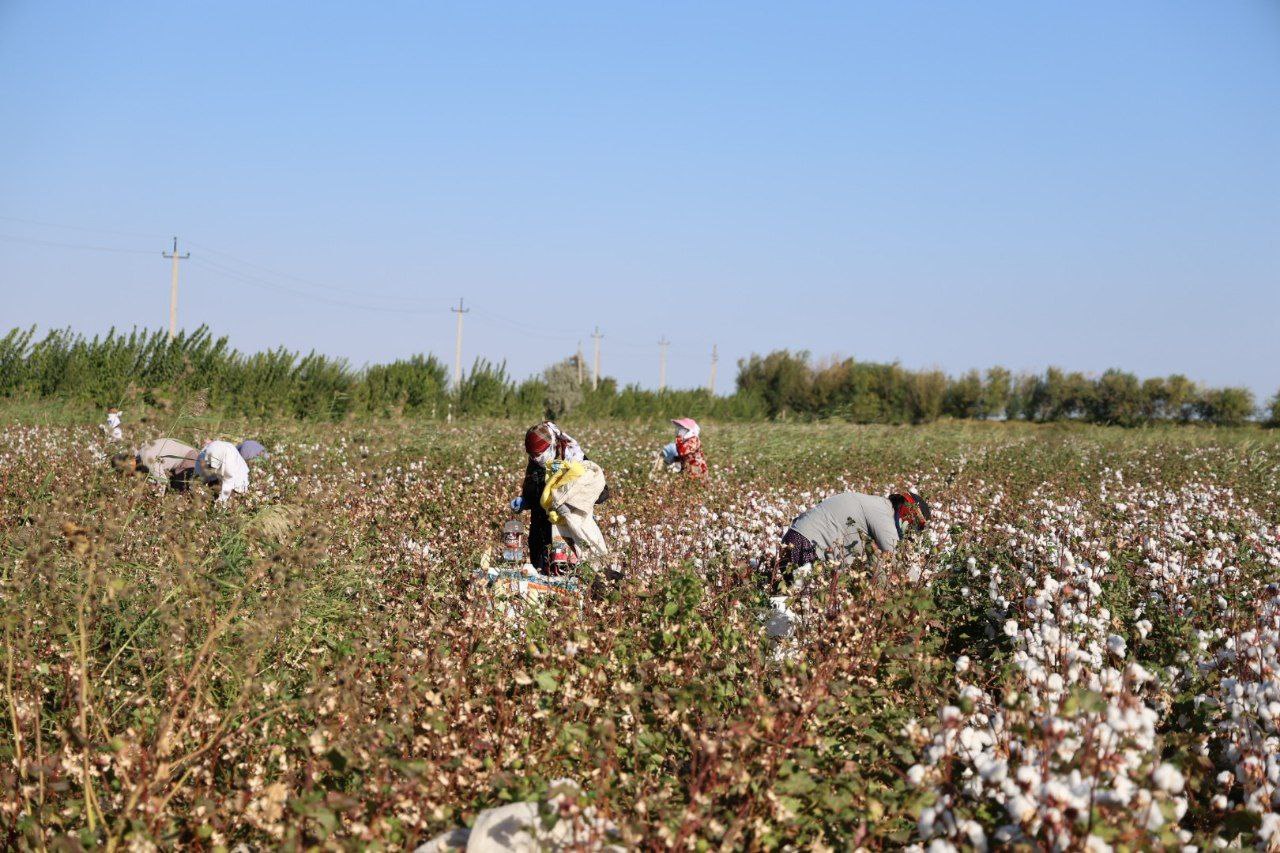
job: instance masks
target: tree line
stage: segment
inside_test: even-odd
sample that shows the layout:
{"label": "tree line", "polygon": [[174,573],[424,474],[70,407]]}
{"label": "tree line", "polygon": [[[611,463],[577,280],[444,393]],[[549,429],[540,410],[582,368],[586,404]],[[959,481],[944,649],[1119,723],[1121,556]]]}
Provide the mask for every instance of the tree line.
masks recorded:
{"label": "tree line", "polygon": [[1181,375],[1141,379],[1129,372],[1111,368],[1096,378],[1051,367],[1041,374],[1014,374],[1001,366],[951,377],[939,370],[909,370],[896,363],[859,362],[849,358],[816,365],[804,352],[775,351],[764,356],[755,355],[739,363],[737,393],[761,396],[770,417],[841,418],[860,423],[926,423],[945,417],[968,419],[1017,419],[1040,422],[1072,420],[1126,426],[1166,422],[1240,425],[1260,415],[1274,425],[1280,421],[1280,395],[1270,400],[1268,412],[1258,413],[1252,391],[1241,387],[1210,388],[1200,386]]}
{"label": "tree line", "polygon": [[90,338],[70,330],[54,330],[37,339],[34,329],[13,329],[0,339],[0,398],[65,400],[102,406],[143,404],[162,410],[188,406],[196,399],[211,409],[238,416],[340,420],[349,416],[473,417],[631,418],[681,416],[735,420],[797,418],[892,424],[927,423],[941,418],[1049,421],[1074,420],[1128,426],[1167,422],[1237,425],[1261,415],[1272,424],[1280,423],[1280,395],[1260,414],[1248,388],[1203,388],[1181,376],[1141,379],[1130,373],[1112,369],[1097,377],[1051,368],[1041,374],[1016,374],[999,367],[952,376],[937,370],[910,370],[898,364],[837,360],[817,363],[804,352],[777,351],[740,360],[735,393],[716,397],[702,389],[657,392],[603,378],[595,389],[573,356],[550,366],[540,374],[517,382],[504,365],[478,358],[456,389],[448,387],[449,366],[430,353],[357,369],[342,359],[281,349],[242,354],[204,327],[170,338],[164,331],[130,330]]}

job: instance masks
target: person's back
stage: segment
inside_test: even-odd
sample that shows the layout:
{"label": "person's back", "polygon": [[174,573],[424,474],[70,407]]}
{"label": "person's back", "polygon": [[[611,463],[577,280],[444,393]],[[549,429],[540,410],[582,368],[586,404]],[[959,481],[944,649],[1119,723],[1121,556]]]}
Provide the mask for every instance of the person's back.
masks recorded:
{"label": "person's back", "polygon": [[226,441],[219,440],[207,443],[197,456],[196,469],[197,476],[207,483],[221,483],[218,501],[223,502],[228,500],[232,492],[247,492],[249,483],[249,472],[248,465],[239,452],[236,446]]}
{"label": "person's back", "polygon": [[145,469],[149,476],[156,481],[163,482],[171,478],[180,471],[192,468],[198,453],[195,448],[171,438],[159,438],[139,448],[137,455],[141,467]]}
{"label": "person's back", "polygon": [[865,554],[864,539],[870,539],[881,551],[892,552],[900,540],[890,498],[853,492],[844,492],[827,498],[795,519],[791,527],[812,544],[818,558],[846,563]]}

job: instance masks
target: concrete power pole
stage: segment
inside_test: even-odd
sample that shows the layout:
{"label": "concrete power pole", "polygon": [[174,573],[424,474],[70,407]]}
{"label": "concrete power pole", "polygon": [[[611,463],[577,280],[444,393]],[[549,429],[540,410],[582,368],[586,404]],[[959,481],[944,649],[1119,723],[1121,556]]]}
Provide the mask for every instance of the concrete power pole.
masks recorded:
{"label": "concrete power pole", "polygon": [[660,371],[659,392],[664,391],[666,386],[667,356],[667,352],[670,342],[664,335],[659,344],[661,354],[660,367]]}
{"label": "concrete power pole", "polygon": [[457,315],[457,323],[455,353],[455,361],[453,381],[454,391],[460,390],[462,372],[461,365],[463,330],[463,315],[471,310],[463,308],[463,299],[460,298],[458,307],[449,309]]}
{"label": "concrete power pole", "polygon": [[177,334],[177,311],[179,280],[179,260],[190,258],[190,253],[179,255],[178,250],[178,240],[176,235],[173,239],[173,253],[162,252],[162,257],[172,258],[171,288],[169,318],[169,332],[168,337],[171,342]]}
{"label": "concrete power pole", "polygon": [[603,336],[600,332],[597,325],[592,335],[594,347],[593,367],[592,376],[592,391],[597,390],[600,373],[600,342]]}
{"label": "concrete power pole", "polygon": [[711,356],[710,376],[708,386],[708,391],[711,396],[715,395],[716,376],[718,359],[718,353],[717,346],[713,344]]}

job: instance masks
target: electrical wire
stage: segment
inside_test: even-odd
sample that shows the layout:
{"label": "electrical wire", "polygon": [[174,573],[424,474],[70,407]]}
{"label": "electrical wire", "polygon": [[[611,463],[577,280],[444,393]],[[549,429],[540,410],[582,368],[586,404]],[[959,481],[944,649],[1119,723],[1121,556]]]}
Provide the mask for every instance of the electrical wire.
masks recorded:
{"label": "electrical wire", "polygon": [[374,296],[377,300],[407,302],[420,304],[435,303],[435,300],[425,300],[420,297],[400,296],[396,295],[386,296],[371,294],[366,290],[339,287],[306,279],[292,274],[278,272],[257,263],[243,259],[222,250],[192,241],[186,241],[187,246],[218,255],[235,263],[255,269],[272,276],[289,280],[308,286],[356,296]]}
{"label": "electrical wire", "polygon": [[[339,287],[276,271],[255,262],[246,260],[223,250],[197,242],[186,241],[186,245],[218,256],[276,278],[289,280],[308,287],[355,296],[372,297],[375,301],[401,303],[405,305],[379,305],[321,295],[278,283],[227,264],[197,256],[189,258],[188,262],[225,279],[265,288],[297,297],[336,306],[379,312],[419,314],[444,314],[450,309],[427,307],[435,301],[415,297],[371,294],[366,290]],[[583,337],[570,333],[557,333],[544,327],[520,321],[486,309],[471,308],[478,320],[499,325],[526,336],[551,341],[574,342]],[[43,246],[122,254],[155,255],[156,251],[65,242],[0,233],[0,240]],[[0,220],[31,225],[86,232],[153,239],[166,239],[159,235],[112,229],[95,228],[1,215]],[[654,345],[610,336],[608,345],[641,352],[651,351]],[[702,354],[688,346],[669,344],[669,354],[691,357]]]}
{"label": "electrical wire", "polygon": [[154,255],[160,253],[153,251],[99,246],[93,245],[52,241],[6,234],[0,234],[0,239],[16,242],[43,246],[95,251],[112,253]]}
{"label": "electrical wire", "polygon": [[110,234],[122,236],[162,240],[167,239],[166,236],[147,233],[109,229],[95,228],[22,218],[5,215],[0,215],[0,220],[32,225],[93,233]]}
{"label": "electrical wire", "polygon": [[282,285],[203,258],[191,257],[188,261],[207,271],[232,281],[258,286],[310,300],[343,307],[348,307],[363,310],[404,314],[444,314],[447,309],[382,306],[337,299],[300,290]]}

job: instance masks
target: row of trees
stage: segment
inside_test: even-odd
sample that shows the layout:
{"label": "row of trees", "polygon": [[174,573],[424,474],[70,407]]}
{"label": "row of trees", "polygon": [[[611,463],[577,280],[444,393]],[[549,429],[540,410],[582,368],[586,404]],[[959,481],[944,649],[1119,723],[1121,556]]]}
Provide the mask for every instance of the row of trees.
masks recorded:
{"label": "row of trees", "polygon": [[[951,377],[938,370],[912,371],[900,365],[839,360],[816,364],[803,352],[778,351],[740,361],[736,393],[716,398],[703,390],[653,392],[605,378],[593,390],[572,358],[550,366],[541,375],[516,382],[502,365],[478,359],[456,390],[449,387],[447,365],[429,354],[356,370],[342,359],[281,349],[242,354],[204,328],[169,339],[163,331],[133,331],[86,338],[69,330],[52,331],[37,340],[34,329],[11,331],[0,340],[0,396],[73,400],[104,406],[140,402],[163,409],[199,398],[213,409],[236,415],[339,419],[350,415],[444,417],[619,417],[689,416],[739,420],[773,418],[836,418],[863,423],[925,423],[944,417],[972,419],[1078,420],[1128,426],[1157,422],[1242,423],[1256,416],[1253,394],[1242,388],[1200,388],[1181,375],[1143,380],[1114,369],[1095,378],[1051,368],[1041,375],[1015,375],[1000,367]],[[1280,422],[1280,395],[1271,403],[1270,422]]]}
{"label": "row of trees", "polygon": [[[1243,423],[1257,416],[1253,393],[1244,387],[1202,388],[1181,375],[1141,380],[1133,374],[1112,369],[1095,378],[1051,367],[1042,374],[1015,375],[1001,366],[951,377],[938,370],[911,371],[900,365],[840,360],[814,365],[806,353],[776,351],[764,356],[754,356],[740,363],[737,393],[760,396],[770,417],[836,417],[864,423],[924,423],[943,417],[978,419],[1003,418],[1043,422],[1073,420],[1128,426],[1159,422],[1200,422],[1231,426]],[[1280,395],[1270,402],[1269,421],[1280,422]]]}
{"label": "row of trees", "polygon": [[180,407],[198,399],[215,411],[253,417],[280,415],[303,418],[339,420],[349,415],[396,416],[443,419],[447,417],[520,417],[530,420],[573,413],[586,417],[642,417],[669,412],[730,419],[766,418],[765,407],[742,396],[714,397],[701,390],[658,393],[604,379],[597,390],[577,381],[578,369],[572,359],[550,367],[541,375],[517,383],[503,365],[478,359],[456,390],[449,387],[449,367],[433,355],[422,355],[356,370],[345,361],[313,352],[304,354],[281,349],[244,355],[203,328],[169,337],[162,331],[133,331],[89,338],[68,330],[56,330],[36,339],[34,329],[13,330],[0,339],[0,397],[69,400],[104,406],[141,403],[161,409]]}

